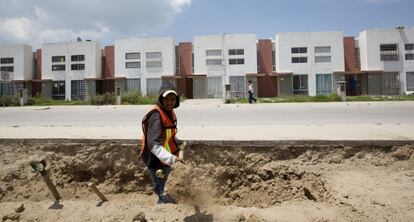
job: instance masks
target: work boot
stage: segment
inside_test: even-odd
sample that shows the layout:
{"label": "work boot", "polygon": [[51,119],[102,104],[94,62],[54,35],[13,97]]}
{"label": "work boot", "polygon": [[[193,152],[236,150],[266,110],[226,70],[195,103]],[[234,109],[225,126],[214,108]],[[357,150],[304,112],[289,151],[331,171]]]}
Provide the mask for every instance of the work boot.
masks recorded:
{"label": "work boot", "polygon": [[168,194],[163,196],[165,201],[167,202],[165,203],[177,204],[176,200],[170,195]]}
{"label": "work boot", "polygon": [[164,204],[168,203],[165,197],[166,196],[160,195],[158,201],[157,200],[157,205]]}

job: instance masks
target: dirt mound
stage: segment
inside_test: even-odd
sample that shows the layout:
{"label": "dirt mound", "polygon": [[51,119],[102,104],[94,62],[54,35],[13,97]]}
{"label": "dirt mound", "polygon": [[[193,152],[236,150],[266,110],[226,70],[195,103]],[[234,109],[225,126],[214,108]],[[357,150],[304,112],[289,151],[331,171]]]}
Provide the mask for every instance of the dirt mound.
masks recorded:
{"label": "dirt mound", "polygon": [[[267,207],[293,200],[331,201],[331,191],[326,179],[322,176],[325,171],[323,164],[338,164],[348,161],[364,160],[362,162],[378,166],[383,166],[396,161],[413,159],[413,147],[409,145],[403,146],[361,147],[355,146],[325,146],[318,145],[305,146],[301,145],[291,146],[285,145],[258,147],[244,146],[226,146],[214,147],[203,144],[197,144],[193,143],[186,154],[187,164],[177,164],[172,173],[167,190],[172,195],[181,203],[200,204],[220,204],[247,207]],[[28,164],[30,160],[46,159],[50,175],[64,199],[75,199],[87,196],[91,193],[87,188],[86,182],[94,182],[102,192],[109,194],[136,192],[146,194],[152,194],[152,189],[144,167],[137,154],[138,147],[134,144],[102,143],[55,143],[37,144],[23,143],[17,144],[5,143],[0,145],[0,150],[2,167],[0,173],[0,201],[16,201],[31,200],[38,201],[51,197],[40,176],[33,172]]]}

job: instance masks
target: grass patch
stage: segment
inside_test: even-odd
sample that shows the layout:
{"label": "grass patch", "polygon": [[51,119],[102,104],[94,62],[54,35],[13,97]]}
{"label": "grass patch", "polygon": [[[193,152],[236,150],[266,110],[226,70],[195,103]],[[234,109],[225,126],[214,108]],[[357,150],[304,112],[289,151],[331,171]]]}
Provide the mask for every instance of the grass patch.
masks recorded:
{"label": "grass patch", "polygon": [[[272,97],[264,98],[258,98],[259,103],[288,103],[311,102],[337,102],[342,101],[340,96],[333,94],[326,96],[327,95],[309,96],[300,95],[288,96]],[[358,101],[414,101],[414,95],[400,96],[347,96],[346,99],[347,102]],[[247,98],[233,99],[226,100],[226,103],[246,103],[248,102]]]}
{"label": "grass patch", "polygon": [[[116,105],[116,97],[114,93],[105,93],[103,94],[97,95],[90,100],[74,100],[70,101],[66,100],[58,100],[44,97],[40,96],[36,96],[28,99],[27,105],[44,106],[74,105]],[[158,100],[158,96],[151,95],[143,96],[138,92],[134,91],[130,91],[123,94],[121,104],[124,105],[143,105],[156,104]],[[15,97],[8,97],[2,96],[0,99],[0,105],[7,106],[19,106],[19,100]],[[180,97],[180,101],[183,101],[187,98],[183,97]]]}
{"label": "grass patch", "polygon": [[40,96],[34,96],[36,97],[29,98],[28,101],[28,105],[44,106],[48,106],[71,105],[89,105],[90,103],[89,101],[79,100],[74,100],[70,101],[66,100],[57,100]]}
{"label": "grass patch", "polygon": [[345,99],[348,101],[414,101],[414,95],[403,95],[399,96],[349,96]]}
{"label": "grass patch", "polygon": [[158,97],[153,95],[143,96],[142,96],[140,92],[134,91],[131,91],[124,93],[122,97],[122,104],[129,105],[148,104],[154,104],[158,101]]}

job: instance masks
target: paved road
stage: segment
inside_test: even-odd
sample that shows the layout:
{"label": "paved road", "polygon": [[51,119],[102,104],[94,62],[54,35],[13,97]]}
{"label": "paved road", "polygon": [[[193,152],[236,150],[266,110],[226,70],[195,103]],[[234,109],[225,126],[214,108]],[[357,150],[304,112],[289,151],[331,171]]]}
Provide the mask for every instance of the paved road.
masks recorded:
{"label": "paved road", "polygon": [[[205,140],[348,140],[414,140],[414,102],[346,102],[324,103],[294,103],[272,104],[222,104],[220,100],[186,100],[176,111],[179,122],[179,137],[184,139]],[[52,106],[50,107],[12,107],[0,108],[0,138],[56,138],[133,139],[141,138],[140,121],[151,106]]]}

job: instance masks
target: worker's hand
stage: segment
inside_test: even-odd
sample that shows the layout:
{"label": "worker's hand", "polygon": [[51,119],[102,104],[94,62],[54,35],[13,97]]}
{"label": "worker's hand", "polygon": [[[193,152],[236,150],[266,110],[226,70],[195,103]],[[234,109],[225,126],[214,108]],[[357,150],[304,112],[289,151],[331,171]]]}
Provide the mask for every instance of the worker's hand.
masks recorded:
{"label": "worker's hand", "polygon": [[176,156],[176,161],[180,162],[184,162],[184,152],[181,150],[180,150],[177,157]]}
{"label": "worker's hand", "polygon": [[185,147],[186,147],[187,143],[188,142],[184,141],[178,146],[178,148],[180,151],[184,151]]}

